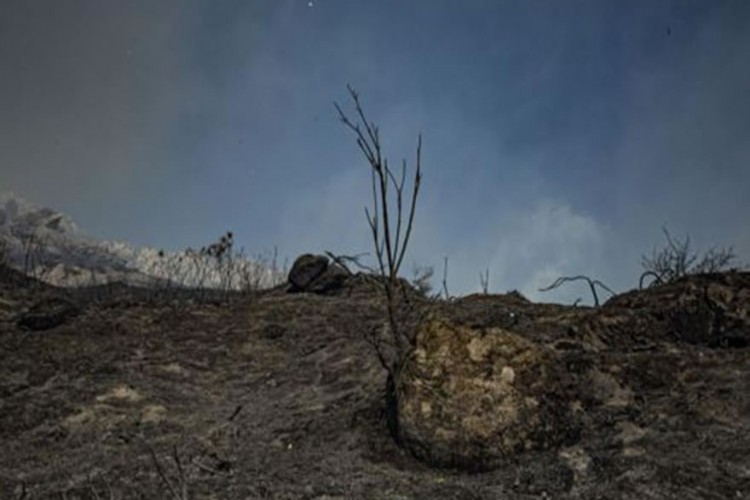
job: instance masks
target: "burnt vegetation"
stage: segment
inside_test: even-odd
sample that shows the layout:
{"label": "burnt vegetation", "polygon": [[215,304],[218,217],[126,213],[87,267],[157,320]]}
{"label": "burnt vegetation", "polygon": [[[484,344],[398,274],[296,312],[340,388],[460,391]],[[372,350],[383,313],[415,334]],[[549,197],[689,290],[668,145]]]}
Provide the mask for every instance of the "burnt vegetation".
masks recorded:
{"label": "burnt vegetation", "polygon": [[[411,195],[408,201],[408,212],[404,214],[404,189],[406,180],[407,160],[402,161],[400,173],[395,175],[389,164],[382,147],[379,127],[367,119],[358,94],[352,87],[347,87],[354,106],[356,119],[350,119],[338,103],[334,103],[341,122],[356,136],[356,143],[371,169],[372,207],[363,209],[370,229],[387,308],[388,330],[384,335],[380,328],[366,336],[388,376],[386,394],[390,428],[393,435],[398,437],[398,420],[396,412],[398,400],[397,382],[404,362],[414,348],[413,316],[415,312],[414,304],[410,303],[405,283],[399,280],[398,274],[404,259],[412,230],[422,176],[421,165],[422,135],[418,136],[415,159],[415,167]],[[424,284],[424,277],[419,280]]]}
{"label": "burnt vegetation", "polygon": [[701,256],[691,251],[689,234],[682,240],[671,235],[665,225],[662,229],[667,242],[665,246],[660,249],[654,249],[650,256],[642,255],[641,262],[643,270],[639,280],[639,288],[643,289],[645,281],[650,277],[651,281],[648,286],[654,286],[672,282],[685,276],[708,273],[715,273],[732,269],[739,271],[739,267],[731,267],[736,260],[736,255],[732,247],[711,248]]}

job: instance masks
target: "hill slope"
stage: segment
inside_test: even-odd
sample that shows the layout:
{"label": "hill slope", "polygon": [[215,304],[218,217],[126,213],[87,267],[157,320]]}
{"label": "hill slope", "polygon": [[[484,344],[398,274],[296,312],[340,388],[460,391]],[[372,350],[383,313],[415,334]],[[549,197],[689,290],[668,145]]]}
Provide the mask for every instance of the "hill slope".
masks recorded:
{"label": "hill slope", "polygon": [[[27,498],[106,498],[111,488],[115,498],[169,498],[168,488],[157,469],[177,488],[181,482],[174,456],[178,455],[190,498],[369,499],[392,498],[478,499],[587,498],[745,498],[750,489],[750,349],[712,344],[710,338],[677,336],[673,327],[696,291],[707,287],[731,294],[733,312],[750,308],[750,273],[692,277],[667,286],[621,296],[599,309],[534,304],[506,295],[472,296],[448,303],[422,300],[418,306],[480,329],[502,324],[517,334],[581,358],[567,369],[579,374],[590,397],[581,402],[581,428],[576,440],[553,449],[520,451],[489,472],[470,474],[429,467],[392,443],[383,415],[385,377],[364,337],[366,332],[382,326],[383,303],[376,290],[358,284],[330,296],[287,293],[281,288],[228,302],[138,298],[131,287],[115,291],[109,301],[94,301],[47,286],[30,294],[27,284],[13,278],[0,288],[0,486],[0,498]],[[43,331],[27,331],[18,322],[38,301],[68,300],[80,311],[57,326]],[[569,350],[575,344],[586,344],[584,351]]]}

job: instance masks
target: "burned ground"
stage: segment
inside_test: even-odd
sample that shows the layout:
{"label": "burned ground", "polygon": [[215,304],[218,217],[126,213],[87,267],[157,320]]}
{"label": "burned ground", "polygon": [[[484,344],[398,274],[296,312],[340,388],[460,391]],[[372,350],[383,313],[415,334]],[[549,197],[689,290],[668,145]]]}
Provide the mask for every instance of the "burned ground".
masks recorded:
{"label": "burned ground", "polygon": [[[741,273],[687,278],[681,282],[616,297],[599,309],[530,303],[512,295],[475,295],[451,302],[421,301],[423,307],[478,328],[501,327],[554,347],[566,363],[568,375],[580,394],[580,426],[577,435],[555,448],[522,452],[509,458],[490,471],[472,474],[429,466],[395,445],[386,428],[384,401],[385,376],[364,335],[383,324],[383,303],[376,288],[334,295],[288,294],[281,288],[253,295],[198,300],[123,287],[71,292],[33,283],[6,271],[0,274],[0,498],[171,498],[171,493],[158,468],[180,494],[183,485],[192,499],[478,498],[748,498],[750,491],[750,352],[741,341],[748,318],[750,275]],[[19,319],[52,299],[76,305],[78,313],[44,330],[28,330]]]}

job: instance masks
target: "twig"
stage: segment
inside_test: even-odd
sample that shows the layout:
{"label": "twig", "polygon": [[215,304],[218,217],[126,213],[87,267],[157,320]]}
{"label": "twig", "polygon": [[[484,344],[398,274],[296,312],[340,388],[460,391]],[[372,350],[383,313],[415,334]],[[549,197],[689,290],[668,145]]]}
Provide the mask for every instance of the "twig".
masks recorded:
{"label": "twig", "polygon": [[485,295],[488,294],[489,282],[489,270],[487,267],[483,276],[481,272],[480,272],[479,276],[480,280],[480,284]]}
{"label": "twig", "polygon": [[173,458],[177,466],[180,481],[181,489],[181,500],[188,500],[188,494],[187,481],[185,475],[177,449],[176,444],[173,447]]}
{"label": "twig", "polygon": [[167,476],[156,454],[154,449],[145,439],[141,438],[142,442],[147,448],[151,456],[154,465],[161,480],[167,487],[171,495],[174,500],[188,500],[187,493],[187,487],[184,481],[184,477],[181,466],[179,462],[179,459],[176,455],[176,446],[174,449],[174,453],[176,458],[182,484],[182,490],[183,494],[181,497]]}
{"label": "twig", "polygon": [[224,471],[204,464],[199,460],[201,459],[196,457],[191,463],[195,466],[204,471],[213,474],[219,474],[227,476],[231,476],[231,472]]}
{"label": "twig", "polygon": [[447,282],[448,264],[448,256],[444,257],[444,261],[443,282],[442,280],[443,289],[445,297],[445,300],[449,300],[450,296],[448,290]]}
{"label": "twig", "polygon": [[556,288],[567,282],[580,280],[584,280],[588,283],[595,301],[595,307],[599,307],[599,300],[596,291],[595,286],[599,286],[609,292],[614,296],[617,294],[598,280],[592,280],[588,277],[584,275],[577,275],[579,276],[567,277],[560,277],[547,287],[538,289],[541,292],[545,292]]}
{"label": "twig", "polygon": [[234,420],[240,413],[243,408],[243,405],[238,405],[230,416],[227,420],[230,422]]}
{"label": "twig", "polygon": [[654,277],[654,281],[649,285],[652,286],[655,284],[663,284],[663,277],[659,274],[654,271],[644,271],[641,275],[639,281],[639,289],[642,290],[643,288],[643,279],[649,276]]}
{"label": "twig", "polygon": [[351,256],[347,255],[336,255],[329,251],[323,252],[329,257],[337,264],[341,266],[348,274],[352,275],[354,274],[348,267],[345,262],[349,262],[361,269],[363,269],[371,273],[376,272],[373,268],[360,263],[359,258],[370,254],[366,253],[362,253],[355,255]]}

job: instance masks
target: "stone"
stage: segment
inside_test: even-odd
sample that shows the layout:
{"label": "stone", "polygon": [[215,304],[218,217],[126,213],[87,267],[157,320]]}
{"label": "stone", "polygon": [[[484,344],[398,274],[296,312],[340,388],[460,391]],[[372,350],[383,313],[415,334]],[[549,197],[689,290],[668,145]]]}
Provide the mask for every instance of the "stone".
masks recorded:
{"label": "stone", "polygon": [[350,276],[348,272],[340,266],[336,264],[332,264],[317,278],[307,287],[307,291],[319,294],[327,294],[331,292],[339,290]]}
{"label": "stone", "polygon": [[417,329],[414,349],[396,376],[395,395],[398,440],[418,458],[434,465],[476,470],[490,470],[502,459],[529,449],[547,449],[577,440],[578,425],[570,408],[573,396],[567,396],[562,364],[553,350],[502,328],[475,329],[444,318],[429,316]]}
{"label": "stone", "polygon": [[305,254],[296,259],[289,273],[288,280],[290,285],[289,292],[294,293],[304,292],[325,295],[335,294],[341,290],[346,282],[352,275],[342,266],[335,263],[329,264],[328,256]]}
{"label": "stone", "polygon": [[329,262],[327,257],[321,255],[303,254],[296,259],[288,275],[288,280],[292,287],[292,291],[306,291],[309,285],[323,274],[328,268]]}

